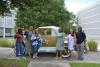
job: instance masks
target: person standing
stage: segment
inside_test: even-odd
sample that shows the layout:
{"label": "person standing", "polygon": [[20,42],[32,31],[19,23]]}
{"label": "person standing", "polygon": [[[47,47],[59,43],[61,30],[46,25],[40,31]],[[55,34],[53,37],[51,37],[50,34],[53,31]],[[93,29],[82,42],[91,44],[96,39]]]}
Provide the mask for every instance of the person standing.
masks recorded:
{"label": "person standing", "polygon": [[82,27],[79,26],[78,28],[78,32],[76,33],[77,45],[78,58],[78,60],[83,60],[84,58],[84,42],[86,38],[85,32],[84,34],[82,31]]}
{"label": "person standing", "polygon": [[42,43],[42,37],[39,33],[38,30],[35,30],[34,34],[32,34],[31,38],[32,44],[32,48],[33,58],[38,58],[38,57],[37,54],[38,56],[38,51]]}
{"label": "person standing", "polygon": [[59,28],[59,34],[58,32],[57,36],[56,49],[56,59],[62,59],[62,52],[64,49],[64,43],[65,37],[65,33],[63,33],[62,28]]}
{"label": "person standing", "polygon": [[76,41],[76,36],[73,30],[71,28],[70,30],[70,34],[68,36],[68,50],[69,50],[71,55],[69,60],[73,60],[74,56],[73,50],[74,51],[75,51]]}
{"label": "person standing", "polygon": [[31,59],[31,55],[32,51],[31,48],[32,44],[31,41],[31,37],[33,33],[33,27],[31,26],[27,29],[29,30],[26,30],[24,34],[26,38],[25,39],[25,54],[29,54],[28,55]]}
{"label": "person standing", "polygon": [[25,58],[24,53],[23,38],[23,34],[22,29],[18,29],[17,33],[15,34],[16,44],[15,43],[16,49],[16,57],[19,57],[20,59],[24,58],[23,59]]}

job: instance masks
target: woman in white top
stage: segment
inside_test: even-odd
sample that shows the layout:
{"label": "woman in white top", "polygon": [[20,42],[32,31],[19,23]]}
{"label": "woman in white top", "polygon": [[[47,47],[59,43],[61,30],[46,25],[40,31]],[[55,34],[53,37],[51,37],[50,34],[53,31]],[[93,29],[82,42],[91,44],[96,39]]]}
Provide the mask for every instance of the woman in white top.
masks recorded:
{"label": "woman in white top", "polygon": [[73,58],[73,52],[75,49],[76,41],[76,37],[74,32],[71,28],[70,30],[70,34],[68,36],[68,48],[71,54],[70,60],[74,59]]}

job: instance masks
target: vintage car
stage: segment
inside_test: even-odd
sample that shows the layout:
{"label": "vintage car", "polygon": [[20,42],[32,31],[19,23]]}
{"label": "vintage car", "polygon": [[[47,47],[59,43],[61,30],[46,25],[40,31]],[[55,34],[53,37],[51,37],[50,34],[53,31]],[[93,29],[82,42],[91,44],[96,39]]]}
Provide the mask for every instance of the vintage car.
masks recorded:
{"label": "vintage car", "polygon": [[41,32],[43,38],[43,42],[41,48],[40,46],[39,52],[56,52],[56,39],[57,41],[56,37],[59,29],[59,27],[53,26],[47,26],[43,27],[40,27],[38,28]]}

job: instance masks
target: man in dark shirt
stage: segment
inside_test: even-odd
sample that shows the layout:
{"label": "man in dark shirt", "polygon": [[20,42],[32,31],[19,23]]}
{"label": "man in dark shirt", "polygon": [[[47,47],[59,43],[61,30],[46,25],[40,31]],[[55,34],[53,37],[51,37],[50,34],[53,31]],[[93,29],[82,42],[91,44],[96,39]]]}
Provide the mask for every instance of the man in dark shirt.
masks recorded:
{"label": "man in dark shirt", "polygon": [[78,60],[83,60],[84,58],[84,42],[86,38],[86,36],[84,32],[82,32],[82,27],[78,27],[78,32],[76,33],[77,45],[78,58]]}

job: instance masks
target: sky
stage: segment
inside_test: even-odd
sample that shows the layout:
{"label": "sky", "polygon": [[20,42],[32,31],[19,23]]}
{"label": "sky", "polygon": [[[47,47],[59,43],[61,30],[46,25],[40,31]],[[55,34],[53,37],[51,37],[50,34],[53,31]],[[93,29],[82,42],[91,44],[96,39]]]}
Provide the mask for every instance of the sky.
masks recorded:
{"label": "sky", "polygon": [[66,6],[68,11],[69,9],[69,11],[74,13],[75,14],[82,9],[85,8],[90,5],[96,2],[98,0],[65,0],[65,8]]}

